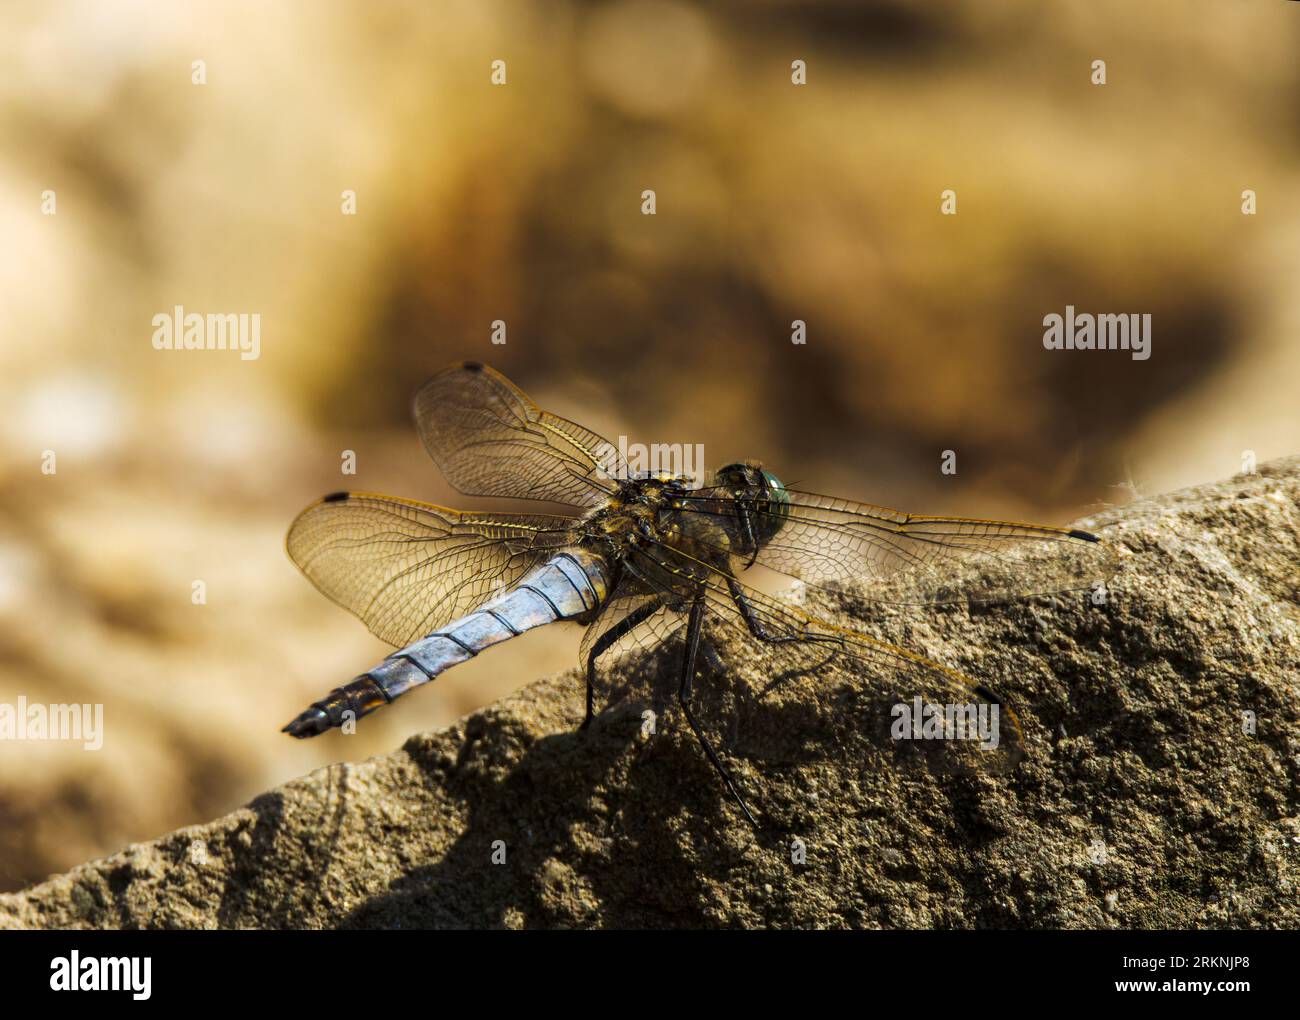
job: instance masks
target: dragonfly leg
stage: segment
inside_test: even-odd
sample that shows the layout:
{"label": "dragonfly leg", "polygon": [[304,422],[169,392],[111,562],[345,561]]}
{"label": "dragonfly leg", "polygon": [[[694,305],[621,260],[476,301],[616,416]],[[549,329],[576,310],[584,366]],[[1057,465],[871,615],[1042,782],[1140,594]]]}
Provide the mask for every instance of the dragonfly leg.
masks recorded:
{"label": "dragonfly leg", "polygon": [[[730,593],[750,633],[761,641],[774,644],[783,644],[793,642],[801,642],[807,644],[822,644],[839,645],[838,641],[830,635],[775,635],[770,633],[755,615],[744,593],[733,579],[728,579]],[[836,647],[824,660],[810,667],[785,673],[773,679],[764,690],[766,694],[780,684],[795,677],[814,673],[830,663],[840,651],[841,647]]]}
{"label": "dragonfly leg", "polygon": [[705,605],[703,599],[697,599],[692,605],[688,625],[681,678],[678,695],[678,702],[689,724],[711,763],[740,807],[746,818],[756,830],[758,825],[730,775],[701,729],[690,708],[695,661],[701,638],[703,616]]}
{"label": "dragonfly leg", "polygon": [[750,557],[746,563],[744,569],[748,570],[756,561],[759,545],[753,527],[749,503],[742,500],[737,502],[737,510],[745,539],[751,551]]}
{"label": "dragonfly leg", "polygon": [[594,687],[597,658],[628,633],[662,608],[663,603],[657,599],[637,608],[600,636],[593,645],[587,659],[586,680],[586,705],[585,718],[579,729],[585,730],[594,719]]}
{"label": "dragonfly leg", "polygon": [[730,594],[751,634],[758,639],[768,643],[778,644],[794,642],[807,642],[809,638],[802,635],[772,635],[755,616],[747,598],[736,581],[732,578],[728,578],[728,585]]}

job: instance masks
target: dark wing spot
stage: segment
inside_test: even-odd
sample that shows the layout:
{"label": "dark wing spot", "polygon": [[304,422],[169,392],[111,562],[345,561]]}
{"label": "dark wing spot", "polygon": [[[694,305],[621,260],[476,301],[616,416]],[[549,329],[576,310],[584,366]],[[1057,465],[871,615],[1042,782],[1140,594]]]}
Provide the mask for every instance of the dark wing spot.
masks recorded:
{"label": "dark wing spot", "polygon": [[462,367],[467,371],[476,373],[482,371],[483,367],[484,367],[482,363],[477,361],[465,361]]}
{"label": "dark wing spot", "polygon": [[322,501],[328,503],[346,501],[349,497],[349,493],[345,491],[340,491],[338,492],[331,493],[323,497]]}
{"label": "dark wing spot", "polygon": [[1076,529],[1069,532],[1069,537],[1095,543],[1100,541],[1097,537],[1085,531]]}

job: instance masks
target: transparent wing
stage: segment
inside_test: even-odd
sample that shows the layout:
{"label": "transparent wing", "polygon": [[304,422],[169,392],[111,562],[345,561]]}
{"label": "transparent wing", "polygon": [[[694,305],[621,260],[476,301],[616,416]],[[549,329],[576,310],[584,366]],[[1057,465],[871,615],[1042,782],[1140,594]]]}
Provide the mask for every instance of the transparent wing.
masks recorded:
{"label": "transparent wing", "polygon": [[[611,595],[583,636],[579,658],[585,667],[589,653],[597,647],[601,648],[599,663],[604,667],[614,666],[631,652],[652,648],[667,641],[685,622],[684,614],[665,605],[660,594],[623,585]],[[632,623],[631,628],[615,636],[613,632],[619,631],[626,620]],[[613,639],[611,644],[601,641],[608,633]],[[643,609],[647,614],[642,618]]]}
{"label": "transparent wing", "polygon": [[285,544],[292,560],[322,593],[360,618],[376,636],[398,647],[412,642],[471,610],[516,581],[558,549],[570,544],[573,519],[559,516],[503,513],[464,513],[439,506],[369,493],[337,493],[311,504],[293,522]]}
{"label": "transparent wing", "polygon": [[[769,597],[675,548],[645,545],[638,554],[651,564],[644,576],[677,580],[664,584],[664,600],[673,610],[664,619],[680,623],[682,590],[693,588],[707,603],[706,637],[724,656],[727,672],[739,674],[747,682],[725,685],[697,681],[695,699],[702,720],[727,746],[741,753],[775,746],[770,736],[783,717],[788,735],[801,730],[808,743],[823,749],[836,743],[835,733],[852,728],[852,740],[864,737],[897,759],[924,763],[931,770],[949,773],[1005,774],[1023,757],[1023,734],[1013,706],[988,685],[940,663],[857,630],[836,625],[779,598]],[[658,635],[640,629],[631,636],[635,646],[646,647]],[[825,692],[834,677],[835,698],[811,696],[819,690]]]}
{"label": "transparent wing", "polygon": [[[765,524],[780,525],[773,537],[760,549],[755,562],[815,586],[829,581],[862,585],[870,601],[898,604],[934,604],[958,601],[993,601],[1091,588],[1110,579],[1117,568],[1113,549],[1086,532],[1044,525],[972,518],[911,514],[889,508],[789,489],[787,503],[771,503],[754,508],[757,530]],[[699,490],[683,501],[683,512],[726,516],[737,512],[731,497],[719,490]]]}
{"label": "transparent wing", "polygon": [[593,432],[537,407],[526,395],[495,370],[475,362],[464,362],[446,369],[427,381],[414,397],[414,415],[425,448],[451,484],[466,495],[523,498],[590,507],[613,490],[612,479],[619,476],[623,466],[616,447]]}
{"label": "transparent wing", "polygon": [[[665,602],[664,594],[625,580],[607,601],[583,637],[579,663],[585,669],[589,654],[598,649],[595,710],[602,712],[628,701],[643,701],[661,713],[675,688],[679,672],[681,645],[672,639],[686,621],[685,615]],[[640,667],[629,661],[633,652],[641,652],[658,659]]]}

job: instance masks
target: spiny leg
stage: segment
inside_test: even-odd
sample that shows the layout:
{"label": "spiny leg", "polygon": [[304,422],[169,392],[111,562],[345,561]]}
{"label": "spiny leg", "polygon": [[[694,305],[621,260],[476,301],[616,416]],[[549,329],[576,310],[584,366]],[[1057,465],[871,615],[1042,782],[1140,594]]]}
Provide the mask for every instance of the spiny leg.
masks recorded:
{"label": "spiny leg", "polygon": [[749,558],[743,569],[747,570],[753,566],[756,561],[759,546],[752,523],[750,504],[744,500],[737,500],[737,511],[746,543],[751,551]]}
{"label": "spiny leg", "polygon": [[595,666],[597,658],[615,643],[661,609],[664,603],[657,599],[637,608],[599,637],[593,645],[587,659],[586,680],[586,706],[585,719],[578,729],[585,730],[594,719],[594,694]]}
{"label": "spiny leg", "polygon": [[730,594],[738,609],[747,628],[753,636],[767,643],[778,644],[806,641],[806,637],[799,635],[776,635],[769,633],[755,615],[743,591],[734,578],[728,577],[727,581]]}
{"label": "spiny leg", "polygon": [[[807,644],[822,644],[839,645],[837,639],[830,635],[776,635],[769,632],[754,613],[743,591],[734,579],[728,578],[729,591],[748,630],[756,638],[769,644],[783,644],[795,642]],[[786,680],[813,673],[830,663],[841,650],[837,646],[823,661],[807,668],[788,672],[774,679],[765,689],[765,693]]]}
{"label": "spiny leg", "polygon": [[729,773],[722,763],[691,712],[689,704],[697,651],[700,643],[705,602],[701,597],[693,603],[689,616],[682,672],[678,695],[678,701],[689,724],[711,763],[738,804],[751,826],[758,830],[758,825]]}

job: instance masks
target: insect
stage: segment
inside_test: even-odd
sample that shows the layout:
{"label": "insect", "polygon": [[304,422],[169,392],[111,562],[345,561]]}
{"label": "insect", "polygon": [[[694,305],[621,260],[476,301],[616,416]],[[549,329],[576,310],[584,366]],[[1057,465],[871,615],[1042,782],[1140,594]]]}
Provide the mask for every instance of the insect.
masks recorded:
{"label": "insect", "polygon": [[[801,603],[761,590],[750,568],[787,575],[805,588],[824,591],[844,582],[866,583],[884,605],[978,601],[1085,588],[1103,573],[1110,554],[1095,536],[1081,530],[969,518],[917,515],[788,488],[756,461],[726,464],[702,483],[664,472],[631,472],[615,446],[580,425],[542,410],[500,373],[471,360],[442,370],[416,393],[413,411],[424,446],[451,484],[465,495],[540,500],[573,508],[565,514],[462,511],[378,494],[339,491],[303,510],[287,533],[287,553],[316,587],[400,650],[305,709],[283,731],[307,738],[366,715],[492,646],[557,620],[587,625],[581,652],[587,678],[584,729],[594,720],[598,659],[613,650],[656,645],[685,630],[676,703],[713,767],[751,825],[755,817],[692,706],[704,631],[720,627],[762,654],[758,661],[774,676],[811,674],[832,661],[849,665],[888,696],[890,741],[923,738],[921,713],[933,705],[947,714],[926,713],[948,764],[989,769],[1019,753],[1020,728],[1013,709],[990,687],[918,654],[816,615]],[[978,729],[991,718],[997,732]]]}

